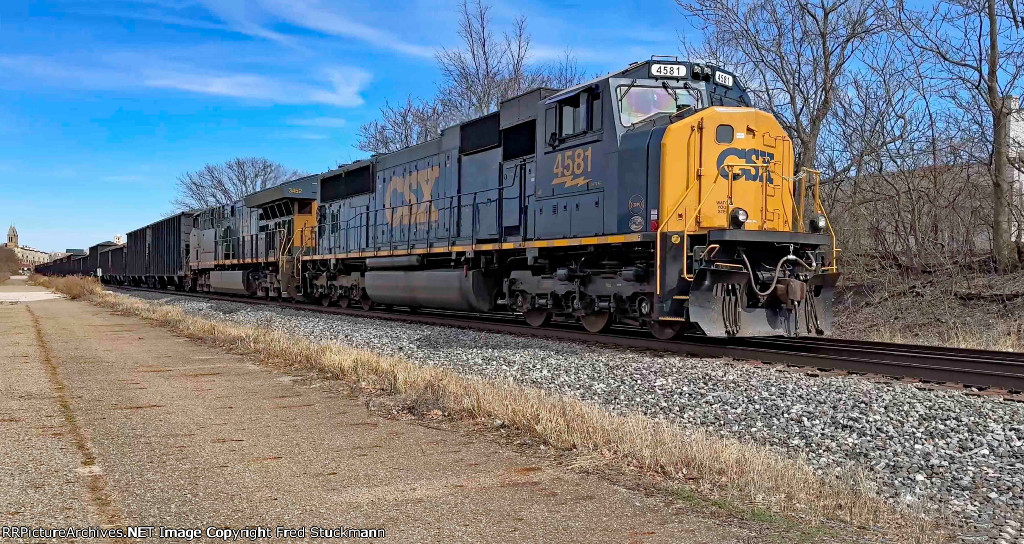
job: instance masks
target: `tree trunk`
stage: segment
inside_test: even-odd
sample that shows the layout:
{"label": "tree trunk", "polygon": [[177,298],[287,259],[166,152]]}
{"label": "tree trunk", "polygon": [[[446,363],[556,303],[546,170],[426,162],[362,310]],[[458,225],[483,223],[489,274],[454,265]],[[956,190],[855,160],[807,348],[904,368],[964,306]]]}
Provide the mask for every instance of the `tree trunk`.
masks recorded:
{"label": "tree trunk", "polygon": [[1010,190],[1009,167],[1007,153],[1008,145],[1007,128],[1006,124],[1007,118],[1001,99],[999,99],[998,108],[993,113],[993,124],[994,128],[993,147],[992,181],[993,185],[993,233],[992,237],[994,257],[1000,271],[1014,270],[1019,262],[1013,249],[1011,243],[1008,194]]}
{"label": "tree trunk", "polygon": [[1011,248],[1008,216],[1009,204],[1007,197],[1009,181],[1008,176],[1008,119],[1007,104],[1000,92],[998,65],[1000,54],[996,0],[987,0],[987,7],[989,38],[988,65],[987,79],[988,103],[992,113],[993,127],[992,179],[993,189],[993,228],[992,233],[993,253],[998,269],[1003,272],[1016,269],[1019,262],[1016,251]]}

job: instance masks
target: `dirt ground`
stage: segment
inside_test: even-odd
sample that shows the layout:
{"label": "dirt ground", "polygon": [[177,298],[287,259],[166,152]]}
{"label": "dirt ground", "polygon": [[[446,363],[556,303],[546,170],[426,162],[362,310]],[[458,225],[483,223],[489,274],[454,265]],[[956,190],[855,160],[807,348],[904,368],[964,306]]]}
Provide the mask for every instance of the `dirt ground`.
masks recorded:
{"label": "dirt ground", "polygon": [[[504,446],[465,425],[440,426],[378,417],[346,386],[314,377],[278,372],[178,337],[133,318],[118,316],[83,302],[56,299],[0,304],[0,461],[0,524],[33,526],[146,525],[199,528],[260,526],[384,528],[389,542],[661,542],[710,543],[791,541],[776,524],[741,521],[695,512],[655,494],[624,489],[600,477],[573,472],[547,459]],[[0,287],[0,293],[40,291],[14,279]]]}

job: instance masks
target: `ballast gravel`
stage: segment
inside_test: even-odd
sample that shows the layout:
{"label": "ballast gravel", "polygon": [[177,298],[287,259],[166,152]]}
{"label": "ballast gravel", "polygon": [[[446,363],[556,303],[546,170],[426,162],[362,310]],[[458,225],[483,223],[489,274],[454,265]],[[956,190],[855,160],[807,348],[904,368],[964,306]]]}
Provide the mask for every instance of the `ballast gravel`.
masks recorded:
{"label": "ballast gravel", "polygon": [[902,383],[879,383],[856,377],[808,375],[716,359],[702,359],[387,320],[336,315],[134,291],[130,295],[177,305],[194,315],[278,330],[320,341],[329,341],[456,370],[462,374],[504,379],[601,404],[619,413],[636,412],[670,421],[683,427],[704,428],[741,441],[770,446],[791,456],[805,458],[820,474],[835,473],[851,466],[863,467],[878,480],[880,490],[892,500],[939,509],[963,519],[963,542],[1024,542],[1024,404],[997,398],[970,396],[958,391],[925,389]]}

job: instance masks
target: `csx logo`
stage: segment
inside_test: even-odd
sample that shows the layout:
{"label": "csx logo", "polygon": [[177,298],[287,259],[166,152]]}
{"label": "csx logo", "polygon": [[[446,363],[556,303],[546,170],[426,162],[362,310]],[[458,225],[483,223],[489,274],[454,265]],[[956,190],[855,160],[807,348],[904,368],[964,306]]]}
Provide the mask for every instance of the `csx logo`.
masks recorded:
{"label": "csx logo", "polygon": [[762,181],[762,171],[768,184],[773,184],[773,179],[770,169],[767,165],[774,161],[774,154],[760,149],[753,149],[727,148],[718,156],[717,165],[719,173],[722,178],[728,179],[730,171],[726,164],[762,164],[766,166],[757,168],[749,167],[733,166],[731,170],[736,179],[743,179],[749,181],[758,182]]}
{"label": "csx logo", "polygon": [[[412,170],[405,175],[393,176],[388,183],[385,189],[384,206],[392,210],[386,218],[390,225],[399,225],[412,223],[421,224],[430,221],[437,221],[439,216],[437,208],[433,204],[433,188],[440,175],[440,169],[438,164],[421,170]],[[400,194],[404,202],[393,202],[395,193]]]}

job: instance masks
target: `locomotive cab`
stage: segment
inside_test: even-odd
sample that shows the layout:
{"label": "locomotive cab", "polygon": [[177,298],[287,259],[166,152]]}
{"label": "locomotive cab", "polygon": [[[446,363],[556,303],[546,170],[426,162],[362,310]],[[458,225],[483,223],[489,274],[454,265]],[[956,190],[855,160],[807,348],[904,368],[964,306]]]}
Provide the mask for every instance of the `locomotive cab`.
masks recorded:
{"label": "locomotive cab", "polygon": [[[591,310],[576,310],[586,326],[589,315],[609,315],[620,321],[646,323],[658,337],[671,337],[689,324],[712,336],[824,334],[830,329],[832,288],[837,278],[835,239],[817,195],[817,172],[795,173],[792,141],[772,115],[752,107],[747,93],[734,75],[713,66],[679,61],[674,57],[656,57],[611,75],[555,94],[546,101],[535,197],[537,237],[574,237],[629,232],[639,241],[652,240],[653,252],[648,257],[635,253],[616,275],[635,282],[605,283],[607,294],[602,291],[600,267],[581,264],[567,270],[587,282],[578,297],[592,299]],[[607,250],[599,257],[605,264],[621,257]]]}

